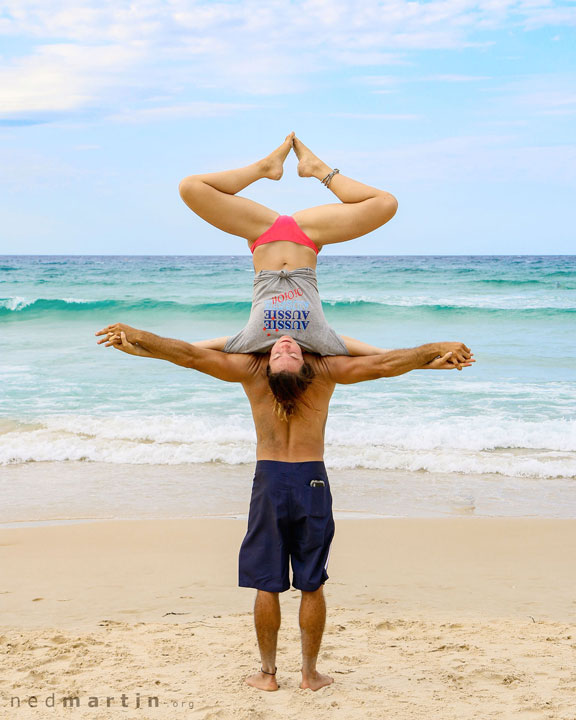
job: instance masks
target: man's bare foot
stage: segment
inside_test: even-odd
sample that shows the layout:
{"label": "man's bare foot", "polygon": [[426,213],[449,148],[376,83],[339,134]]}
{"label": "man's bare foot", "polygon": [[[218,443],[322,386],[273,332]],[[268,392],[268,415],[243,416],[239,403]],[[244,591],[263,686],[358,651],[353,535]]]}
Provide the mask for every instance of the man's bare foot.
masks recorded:
{"label": "man's bare foot", "polygon": [[321,180],[333,170],[322,161],[308,148],[297,138],[294,136],[293,143],[294,150],[299,160],[297,168],[299,177],[315,177]]}
{"label": "man's bare foot", "polygon": [[314,691],[331,684],[334,682],[333,678],[327,675],[323,675],[316,671],[305,676],[304,675],[300,686],[301,689],[310,689]]}
{"label": "man's bare foot", "polygon": [[261,672],[258,672],[253,675],[247,677],[245,681],[248,685],[264,691],[274,691],[278,690],[278,685],[275,676],[265,674]]}
{"label": "man's bare foot", "polygon": [[294,132],[293,132],[288,135],[283,143],[267,157],[260,161],[262,173],[262,176],[274,180],[280,180],[283,174],[283,164],[292,147]]}

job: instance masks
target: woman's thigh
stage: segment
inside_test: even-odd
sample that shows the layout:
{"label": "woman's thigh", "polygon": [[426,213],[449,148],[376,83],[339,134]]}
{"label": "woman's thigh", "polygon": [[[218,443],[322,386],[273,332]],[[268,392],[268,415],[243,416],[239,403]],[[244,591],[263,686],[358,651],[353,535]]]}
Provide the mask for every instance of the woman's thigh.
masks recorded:
{"label": "woman's thigh", "polygon": [[270,227],[278,217],[279,213],[250,199],[239,196],[224,193],[199,180],[193,180],[181,185],[180,192],[182,198],[188,207],[196,214],[207,222],[228,233],[242,237],[252,242]]}
{"label": "woman's thigh", "polygon": [[356,203],[336,203],[319,206],[299,211],[293,214],[293,218],[304,232],[320,247],[324,245],[343,242],[362,236],[375,230],[392,218],[396,209],[395,200],[390,200],[385,196],[379,196]]}

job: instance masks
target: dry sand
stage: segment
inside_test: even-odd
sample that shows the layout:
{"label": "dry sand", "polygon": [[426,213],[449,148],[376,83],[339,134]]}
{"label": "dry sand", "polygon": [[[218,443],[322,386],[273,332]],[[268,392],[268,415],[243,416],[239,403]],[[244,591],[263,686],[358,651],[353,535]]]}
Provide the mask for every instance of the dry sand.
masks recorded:
{"label": "dry sand", "polygon": [[[254,592],[236,587],[237,553],[246,522],[231,520],[122,521],[0,530],[0,719],[72,717],[76,718],[205,719],[331,718],[356,719],[372,718],[460,720],[497,718],[576,720],[576,519],[429,519],[339,520],[326,587],[329,616],[318,668],[334,676],[335,684],[316,693],[298,690],[300,660],[297,621],[298,593],[290,590],[282,596],[283,621],[278,652],[279,692],[266,694],[244,685],[243,678],[259,666],[251,613]],[[77,695],[78,708],[63,709],[62,697]],[[159,707],[146,708],[149,696],[158,698]],[[10,707],[11,698],[20,698],[20,708]],[[97,696],[99,708],[88,705]]]}

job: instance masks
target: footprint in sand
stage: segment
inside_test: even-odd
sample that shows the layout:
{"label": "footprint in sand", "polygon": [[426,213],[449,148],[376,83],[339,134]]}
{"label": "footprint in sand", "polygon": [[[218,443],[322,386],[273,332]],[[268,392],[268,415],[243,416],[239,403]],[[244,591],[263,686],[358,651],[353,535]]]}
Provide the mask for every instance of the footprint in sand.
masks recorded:
{"label": "footprint in sand", "polygon": [[389,621],[384,621],[376,624],[376,626],[375,626],[377,630],[392,630],[396,629],[396,624]]}
{"label": "footprint in sand", "polygon": [[195,709],[195,713],[204,713],[202,716],[202,720],[214,720],[217,718],[222,717],[223,711],[215,706],[205,706],[196,708]]}
{"label": "footprint in sand", "polygon": [[523,720],[545,720],[549,716],[541,711],[537,709],[527,708],[520,708],[516,710],[517,716]]}

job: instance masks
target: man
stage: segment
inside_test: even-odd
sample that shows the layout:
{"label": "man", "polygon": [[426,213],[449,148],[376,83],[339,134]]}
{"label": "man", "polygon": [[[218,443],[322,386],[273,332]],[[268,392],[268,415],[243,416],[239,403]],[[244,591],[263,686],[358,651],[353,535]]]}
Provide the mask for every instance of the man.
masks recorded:
{"label": "man", "polygon": [[[410,349],[392,350],[373,356],[318,356],[302,352],[298,344],[288,336],[280,337],[268,354],[232,354],[204,348],[182,341],[165,338],[118,323],[100,330],[96,335],[105,337],[98,342],[136,356],[161,359],[205,373],[224,381],[241,383],[250,403],[257,436],[257,462],[249,514],[248,530],[240,551],[239,564],[240,586],[257,588],[254,617],[262,664],[261,671],[246,678],[248,684],[262,690],[278,690],[275,660],[280,617],[279,593],[290,588],[288,561],[292,564],[294,586],[302,592],[299,618],[302,644],[302,689],[317,690],[333,682],[332,678],[317,671],[316,664],[325,624],[326,610],[323,589],[334,527],[330,489],[323,461],[325,427],[330,399],[337,383],[346,384],[400,375],[421,368],[461,370],[475,361],[469,348],[458,342],[433,343]],[[275,375],[291,374],[308,365],[306,387],[288,413],[283,405],[284,397],[271,393],[269,364]]]}

